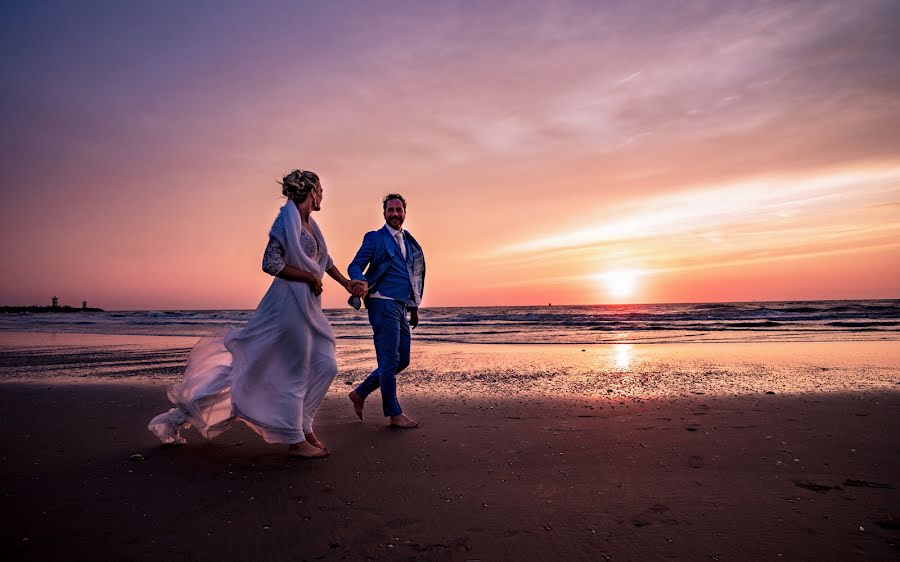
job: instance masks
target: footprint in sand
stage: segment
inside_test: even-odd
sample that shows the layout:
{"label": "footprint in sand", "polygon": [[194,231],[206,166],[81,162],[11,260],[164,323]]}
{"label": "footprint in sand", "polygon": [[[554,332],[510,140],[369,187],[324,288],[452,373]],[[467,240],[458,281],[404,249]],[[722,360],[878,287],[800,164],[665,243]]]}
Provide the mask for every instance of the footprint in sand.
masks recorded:
{"label": "footprint in sand", "polygon": [[670,516],[670,508],[661,504],[655,504],[632,518],[632,522],[637,528],[648,526],[653,524],[678,525],[678,520]]}

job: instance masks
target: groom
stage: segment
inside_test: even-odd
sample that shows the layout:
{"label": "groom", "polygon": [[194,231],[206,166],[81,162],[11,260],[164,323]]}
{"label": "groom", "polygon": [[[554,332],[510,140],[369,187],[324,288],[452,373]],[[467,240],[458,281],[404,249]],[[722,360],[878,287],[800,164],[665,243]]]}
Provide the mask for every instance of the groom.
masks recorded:
{"label": "groom", "polygon": [[349,278],[362,282],[358,296],[351,297],[350,304],[359,309],[359,296],[364,296],[369,320],[373,330],[378,367],[349,395],[358,416],[362,419],[364,401],[369,394],[380,386],[384,416],[389,417],[391,426],[414,429],[418,423],[404,415],[397,398],[396,387],[396,375],[410,364],[410,329],[418,325],[418,310],[424,287],[425,263],[422,248],[412,236],[402,228],[406,214],[406,200],[399,194],[391,193],[383,198],[383,212],[386,224],[379,230],[366,233],[361,246],[348,268]]}

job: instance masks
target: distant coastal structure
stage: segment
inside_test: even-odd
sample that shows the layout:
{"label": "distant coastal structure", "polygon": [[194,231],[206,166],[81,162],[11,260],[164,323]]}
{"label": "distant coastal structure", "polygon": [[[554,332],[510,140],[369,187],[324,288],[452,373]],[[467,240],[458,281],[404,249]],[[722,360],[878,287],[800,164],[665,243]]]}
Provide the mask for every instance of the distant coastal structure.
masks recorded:
{"label": "distant coastal structure", "polygon": [[54,295],[51,299],[51,306],[45,306],[36,305],[26,306],[0,306],[0,312],[5,313],[39,312],[65,313],[78,312],[105,312],[100,308],[87,307],[87,301],[82,301],[82,308],[74,308],[66,305],[60,306],[58,297]]}

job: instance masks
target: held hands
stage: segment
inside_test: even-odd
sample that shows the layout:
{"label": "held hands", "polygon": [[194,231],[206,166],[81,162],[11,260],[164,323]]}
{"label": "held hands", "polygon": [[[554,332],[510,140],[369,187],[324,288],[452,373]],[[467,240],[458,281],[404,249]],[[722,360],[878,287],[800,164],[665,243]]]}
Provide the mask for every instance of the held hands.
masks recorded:
{"label": "held hands", "polygon": [[[365,297],[368,291],[368,285],[367,281],[349,280],[345,286],[346,290],[352,295],[360,298]],[[318,296],[323,292],[323,285],[322,280],[310,273],[306,272],[304,281],[309,285],[312,292]]]}
{"label": "held hands", "polygon": [[368,283],[365,281],[354,280],[350,280],[346,286],[346,290],[352,295],[359,298],[365,297],[368,291]]}

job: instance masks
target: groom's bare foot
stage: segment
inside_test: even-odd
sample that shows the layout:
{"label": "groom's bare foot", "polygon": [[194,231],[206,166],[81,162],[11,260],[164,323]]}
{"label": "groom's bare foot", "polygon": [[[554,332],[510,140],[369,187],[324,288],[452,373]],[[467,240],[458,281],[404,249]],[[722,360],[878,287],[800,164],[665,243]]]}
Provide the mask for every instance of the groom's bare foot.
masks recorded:
{"label": "groom's bare foot", "polygon": [[359,395],[356,391],[351,391],[349,394],[349,399],[352,401],[354,409],[359,419],[363,420],[363,411],[364,403],[365,399]]}
{"label": "groom's bare foot", "polygon": [[303,441],[298,443],[290,444],[288,448],[288,452],[290,456],[294,457],[314,459],[315,458],[324,458],[329,456],[329,452],[317,447],[306,441]]}
{"label": "groom's bare foot", "polygon": [[330,452],[326,445],[319,440],[317,438],[314,433],[305,433],[304,435],[307,443],[308,443],[326,452]]}
{"label": "groom's bare foot", "polygon": [[392,427],[403,428],[416,428],[418,425],[418,423],[405,415],[401,414],[396,416],[391,416],[390,420],[391,420],[390,424]]}

